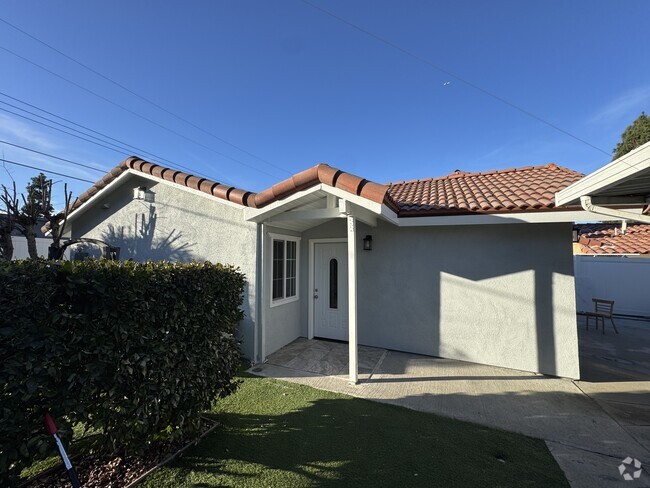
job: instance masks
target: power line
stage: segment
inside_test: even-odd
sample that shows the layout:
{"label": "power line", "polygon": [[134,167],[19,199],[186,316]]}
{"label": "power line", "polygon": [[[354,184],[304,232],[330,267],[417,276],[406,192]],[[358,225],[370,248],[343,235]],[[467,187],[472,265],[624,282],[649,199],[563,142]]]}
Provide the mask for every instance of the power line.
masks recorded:
{"label": "power line", "polygon": [[20,145],[6,141],[0,139],[0,144],[8,145],[16,148],[34,153],[54,159],[71,164],[95,171],[103,173],[107,173],[109,171],[107,170],[95,167],[53,155],[30,148]]}
{"label": "power line", "polygon": [[[49,111],[20,99],[12,96],[0,91],[0,95],[57,118],[64,121],[113,141],[122,145],[130,148],[140,154],[147,155],[162,161],[165,161],[173,165],[179,165],[172,161],[133,145],[112,137],[106,134],[83,125]],[[13,107],[28,113],[31,113],[24,109],[17,107],[6,102],[0,101],[2,103]],[[65,125],[48,119],[39,115],[32,113],[32,114],[49,121],[61,125],[65,127]],[[69,129],[82,133],[84,133],[71,128]]]}
{"label": "power line", "polygon": [[[110,146],[119,149],[121,153],[127,154],[133,149],[125,148],[118,145],[79,130],[48,118],[15,105],[0,100],[0,103],[34,116],[67,129],[91,138],[106,144],[110,144]],[[143,153],[146,151],[142,151]]]}
{"label": "power line", "polygon": [[40,69],[90,94],[133,115],[188,141],[206,149],[214,153],[241,165],[265,174],[273,178],[277,176],[237,159],[227,155],[191,138],[184,135],[124,106],[77,83],[15,52],[10,50],[4,46],[0,46],[0,49]]}
{"label": "power line", "polygon": [[433,68],[462,83],[492,98],[497,100],[526,115],[592,148],[611,157],[611,153],[604,150],[571,133],[523,108],[480,86],[432,62],[427,59],[408,50],[395,43],[384,38],[338,15],[331,11],[317,5],[308,0],[300,0],[300,1],[316,10],[329,16],[382,43],[428,66]]}
{"label": "power line", "polygon": [[[69,129],[85,136],[95,139],[119,149],[119,150],[108,148],[120,154],[126,154],[131,155],[131,150],[135,151],[138,155],[142,154],[154,158],[151,162],[156,162],[155,160],[165,161],[175,168],[184,169],[192,174],[217,181],[221,181],[230,184],[235,185],[227,179],[214,176],[210,176],[196,172],[191,168],[148,151],[110,136],[87,126],[83,125],[20,99],[12,96],[0,91],[0,95],[8,98],[74,125],[130,148],[126,150],[116,144],[101,139],[43,116],[0,100],[0,103],[7,105],[40,118],[47,121]],[[7,111],[34,122],[52,128],[52,127],[39,121],[35,121],[23,115]],[[76,137],[75,135],[62,131],[67,134]],[[81,138],[86,141],[95,144],[94,142]],[[0,110],[7,110],[0,108]],[[53,128],[60,131],[60,129]]]}
{"label": "power line", "polygon": [[202,132],[254,158],[282,171],[291,174],[288,170],[277,165],[228,141],[201,127],[145,97],[89,66],[20,28],[4,19],[0,18],[0,21],[46,47],[87,70],[118,87],[149,104]]}
{"label": "power line", "polygon": [[2,158],[0,158],[0,162],[14,165],[32,169],[40,171],[47,174],[52,174],[92,184],[96,183],[95,182],[85,179],[58,172],[52,171],[48,169],[38,167]]}
{"label": "power line", "polygon": [[[112,151],[125,156],[131,156],[130,151],[126,151],[122,149],[116,149],[116,147],[112,147],[86,138],[40,121],[31,118],[19,113],[0,107],[0,111],[6,112],[22,118],[65,134]],[[195,175],[210,179],[214,179],[207,176],[195,172],[190,168],[176,163],[172,163],[173,166],[179,168],[184,169]],[[232,182],[222,178],[220,178],[215,181],[221,181],[229,184],[233,186]],[[76,131],[82,134],[82,132]]]}
{"label": "power line", "polygon": [[3,111],[33,122],[74,137],[107,149],[118,153],[124,155],[129,155],[129,151],[119,150],[113,147],[102,144],[98,142],[87,139],[76,134],[71,133],[59,128],[45,123],[31,118],[4,108],[0,107],[0,111]]}

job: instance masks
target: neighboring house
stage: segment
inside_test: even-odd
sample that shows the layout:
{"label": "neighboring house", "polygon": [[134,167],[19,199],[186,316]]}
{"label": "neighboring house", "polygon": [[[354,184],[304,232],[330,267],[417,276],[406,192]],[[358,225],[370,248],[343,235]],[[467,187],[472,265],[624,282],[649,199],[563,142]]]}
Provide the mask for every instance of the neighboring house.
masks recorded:
{"label": "neighboring house", "polygon": [[650,224],[630,224],[619,222],[617,223],[589,224],[577,225],[578,239],[574,244],[574,259],[576,286],[577,311],[593,310],[593,298],[611,299],[615,301],[615,314],[650,317],[650,301],[647,296],[647,291],[650,287],[650,236]]}
{"label": "neighboring house", "polygon": [[243,354],[255,361],[264,361],[265,357],[298,337],[321,337],[350,342],[350,381],[357,381],[357,344],[361,344],[574,378],[579,374],[571,236],[573,221],[595,220],[593,215],[575,208],[555,208],[554,193],[581,179],[581,174],[552,164],[480,173],[455,172],[449,176],[380,185],[321,163],[257,194],[133,158],[124,161],[77,199],[68,221],[72,237],[96,238],[121,247],[120,259],[208,260],[238,265],[248,278],[244,307],[246,317],[241,326]]}
{"label": "neighboring house", "polygon": [[574,243],[574,255],[620,256],[650,258],[650,224],[628,224],[623,222],[615,223],[581,224],[576,225],[578,241]]}
{"label": "neighboring house", "polygon": [[[44,234],[41,228],[48,221],[42,218],[35,228],[36,236],[36,245],[39,257],[47,258],[48,254],[48,248],[52,243],[52,239]],[[12,239],[14,247],[13,259],[25,259],[29,258],[27,240],[24,236],[18,229],[14,228],[12,235]],[[7,214],[0,214],[0,220],[5,219]]]}
{"label": "neighboring house", "polygon": [[[632,226],[628,224],[624,237],[614,230],[591,232],[582,236],[582,248],[596,254],[577,257],[576,271],[580,277],[587,273],[590,277],[587,281],[593,285],[593,289],[583,288],[579,300],[580,309],[592,309],[587,302],[594,298],[613,299],[615,303],[614,312],[635,315],[650,315],[647,297],[649,260],[633,258],[629,251],[643,251],[647,248],[643,241],[647,239],[645,227],[636,227],[634,232],[629,231]],[[602,216],[599,220],[622,220],[650,225],[650,141],[557,193],[556,205],[579,205],[584,209]],[[622,253],[604,252],[618,250]],[[628,255],[618,257],[613,254],[623,254]]]}

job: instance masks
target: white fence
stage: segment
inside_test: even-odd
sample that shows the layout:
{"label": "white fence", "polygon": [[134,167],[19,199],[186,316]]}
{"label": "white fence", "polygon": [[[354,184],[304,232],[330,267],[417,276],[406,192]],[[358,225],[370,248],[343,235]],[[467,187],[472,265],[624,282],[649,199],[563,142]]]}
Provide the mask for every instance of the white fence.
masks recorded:
{"label": "white fence", "polygon": [[589,311],[593,310],[592,298],[615,300],[614,313],[644,316],[650,316],[650,258],[614,256],[574,255],[574,266],[576,289],[576,306],[578,311]]}

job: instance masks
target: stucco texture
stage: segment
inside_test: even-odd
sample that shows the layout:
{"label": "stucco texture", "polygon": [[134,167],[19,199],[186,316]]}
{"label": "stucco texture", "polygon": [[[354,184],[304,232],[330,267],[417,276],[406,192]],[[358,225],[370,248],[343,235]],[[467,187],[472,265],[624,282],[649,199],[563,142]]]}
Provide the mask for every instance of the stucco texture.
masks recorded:
{"label": "stucco texture", "polygon": [[[120,259],[133,259],[137,261],[164,260],[180,262],[201,261],[236,265],[245,275],[247,280],[243,308],[246,316],[240,327],[243,353],[248,358],[254,358],[254,324],[256,305],[255,285],[256,281],[257,237],[256,224],[244,221],[242,208],[163,183],[159,183],[134,175],[128,175],[118,188],[106,196],[100,197],[91,208],[72,222],[72,238],[85,237],[100,239],[112,245],[120,246]],[[144,185],[153,197],[152,203],[133,199],[133,189]]]}
{"label": "stucco texture", "polygon": [[[358,236],[358,335],[361,344],[572,378],[579,377],[578,353],[570,224],[524,224],[401,228],[381,222],[375,229],[359,223]],[[302,272],[303,290],[308,278],[308,241],[315,238],[346,237],[344,221],[332,221],[303,233]],[[361,251],[361,239],[367,234],[373,235],[373,251]],[[301,307],[303,335],[307,335],[308,307],[304,302]]]}

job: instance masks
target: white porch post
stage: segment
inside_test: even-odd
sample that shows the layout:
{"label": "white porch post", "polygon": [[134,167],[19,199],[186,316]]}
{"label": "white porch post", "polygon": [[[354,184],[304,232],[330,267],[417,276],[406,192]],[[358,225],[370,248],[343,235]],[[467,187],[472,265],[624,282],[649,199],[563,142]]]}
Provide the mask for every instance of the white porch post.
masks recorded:
{"label": "white porch post", "polygon": [[357,253],[356,220],[353,215],[347,214],[347,233],[348,255],[348,292],[349,318],[348,322],[349,338],[349,381],[354,384],[358,383],[358,367],[357,326]]}
{"label": "white porch post", "polygon": [[[261,284],[260,289],[255,291],[261,296],[260,304],[261,302],[260,317],[260,332],[258,337],[260,349],[260,362],[264,363],[266,359],[265,353],[266,335],[266,312],[267,298],[266,291],[268,286],[266,275],[266,261],[268,260],[267,243],[267,239],[266,235],[267,231],[267,225],[263,223],[261,225],[261,264],[259,272],[260,272],[260,280]],[[270,288],[268,292],[270,294]]]}

